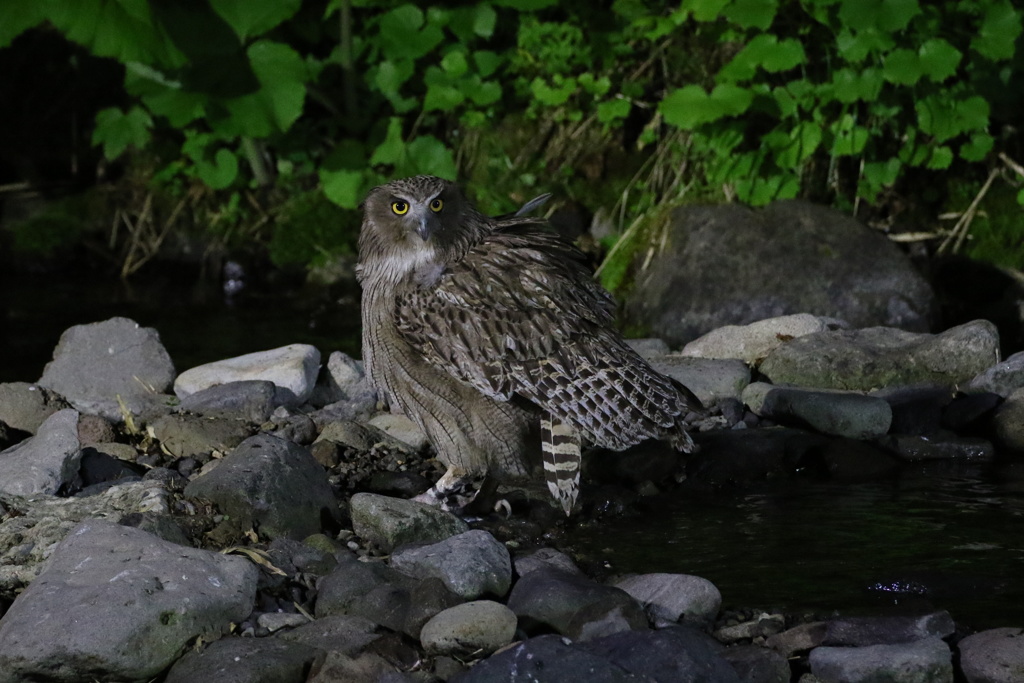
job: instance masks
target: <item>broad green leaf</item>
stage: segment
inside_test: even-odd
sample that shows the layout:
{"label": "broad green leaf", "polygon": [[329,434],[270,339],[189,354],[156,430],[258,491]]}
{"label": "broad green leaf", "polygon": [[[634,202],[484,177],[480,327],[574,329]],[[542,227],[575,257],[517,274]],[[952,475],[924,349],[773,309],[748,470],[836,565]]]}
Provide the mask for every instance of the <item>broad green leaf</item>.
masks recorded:
{"label": "broad green leaf", "polygon": [[161,27],[155,23],[147,0],[79,0],[75,2],[46,2],[47,21],[63,32],[66,38],[82,45],[98,56],[112,57],[122,62],[137,61],[161,67],[178,67],[185,63],[184,57],[173,45]]}
{"label": "broad green leaf", "polygon": [[568,101],[569,97],[575,92],[577,85],[575,79],[571,78],[563,78],[556,75],[556,82],[553,86],[539,76],[532,81],[530,87],[533,96],[542,103],[549,106],[559,106]]}
{"label": "broad green leaf", "polygon": [[508,7],[516,10],[525,11],[534,11],[552,6],[557,4],[557,0],[493,0],[493,4],[500,6]]}
{"label": "broad green leaf", "polygon": [[776,162],[780,168],[789,169],[797,169],[815,152],[821,143],[823,135],[821,127],[815,123],[808,120],[797,125],[786,137],[785,143],[776,154]]}
{"label": "broad green leaf", "polygon": [[216,124],[216,128],[225,135],[236,135],[256,138],[265,137],[276,131],[287,131],[303,111],[308,75],[304,60],[294,49],[285,44],[261,39],[250,46],[247,53],[261,88],[253,94],[227,100],[224,105],[230,117]]}
{"label": "broad green leaf", "polygon": [[242,40],[264,34],[295,15],[301,6],[303,0],[210,0],[213,9],[228,22]]}
{"label": "broad green leaf", "polygon": [[357,208],[362,200],[362,190],[364,179],[364,173],[360,170],[341,169],[337,170],[329,170],[322,167],[319,171],[319,175],[324,194],[329,200],[344,208],[353,209]]}
{"label": "broad green leaf", "polygon": [[979,95],[975,95],[962,100],[957,100],[954,105],[957,117],[960,121],[964,130],[984,130],[988,128],[990,117],[990,106],[987,100]]}
{"label": "broad green leaf", "polygon": [[597,104],[597,114],[598,120],[602,123],[610,123],[616,120],[626,118],[632,107],[630,100],[617,98]]}
{"label": "broad green leaf", "polygon": [[857,31],[877,29],[887,33],[891,33],[904,30],[913,18],[922,12],[917,0],[842,0],[839,11],[839,19],[843,25]]}
{"label": "broad green leaf", "polygon": [[376,148],[370,158],[369,162],[371,165],[386,164],[394,164],[398,162],[401,157],[405,147],[402,131],[402,120],[398,117],[391,117],[388,122],[388,126],[385,138]]}
{"label": "broad green leaf", "polygon": [[961,145],[960,150],[960,157],[967,161],[974,162],[982,161],[991,151],[994,145],[994,140],[992,136],[983,132],[976,132],[971,135],[969,141]]}
{"label": "broad green leaf", "polygon": [[710,94],[709,100],[717,106],[719,115],[714,118],[722,116],[737,116],[747,111],[753,100],[753,95],[750,90],[731,84],[722,84],[715,87]]}
{"label": "broad green leaf", "polygon": [[435,110],[446,111],[450,111],[463,103],[465,99],[465,94],[457,87],[444,83],[435,83],[428,85],[423,104],[423,111],[427,112]]}
{"label": "broad green leaf", "polygon": [[477,51],[473,53],[473,60],[476,66],[478,72],[482,78],[486,78],[494,73],[501,64],[502,58],[494,52],[488,51]]}
{"label": "broad green leaf", "polygon": [[848,69],[838,69],[834,72],[832,81],[834,98],[843,103],[851,103],[859,101],[873,102],[878,98],[883,82],[882,72],[878,69],[868,68],[862,70]]}
{"label": "broad green leaf", "polygon": [[103,146],[104,156],[109,160],[117,159],[128,147],[144,148],[149,142],[152,120],[148,113],[139,107],[134,107],[126,113],[117,108],[109,108],[97,112],[92,138],[92,144]]}
{"label": "broad green leaf", "polygon": [[445,38],[440,27],[431,23],[424,24],[424,14],[416,5],[406,4],[393,9],[380,18],[380,42],[386,57],[393,59],[407,58],[416,59],[424,55],[437,46]]}
{"label": "broad green leaf", "polygon": [[915,53],[907,49],[899,48],[889,53],[885,59],[882,72],[886,81],[900,85],[915,85],[922,76],[922,69],[920,57]]}
{"label": "broad green leaf", "polygon": [[747,80],[754,76],[759,67],[769,72],[778,72],[788,70],[807,61],[802,45],[798,41],[791,39],[779,42],[775,35],[761,34],[750,41],[718,74],[718,81],[723,82],[737,82]]}
{"label": "broad green leaf", "polygon": [[47,19],[47,3],[36,0],[23,2],[8,2],[0,3],[0,48],[8,47],[16,37],[26,30],[34,27],[43,22]]}
{"label": "broad green leaf", "polygon": [[766,31],[771,25],[778,9],[778,0],[733,0],[730,4],[724,8],[723,13],[727,19],[744,28],[755,28]]}
{"label": "broad green leaf", "polygon": [[389,98],[397,96],[402,85],[407,82],[414,72],[415,66],[411,60],[403,59],[397,61],[383,60],[378,66],[373,80],[379,91]]}
{"label": "broad green leaf", "polygon": [[484,81],[486,82],[477,83],[468,88],[464,87],[462,92],[467,92],[469,98],[478,106],[487,106],[496,102],[502,97],[502,87],[495,81]]}
{"label": "broad green leaf", "polygon": [[1017,196],[1017,200],[1018,204],[1024,207],[1024,189],[1022,189],[1018,192]]}
{"label": "broad green leaf", "polygon": [[212,189],[217,190],[228,188],[238,176],[238,157],[224,147],[216,151],[211,161],[202,160],[196,161],[196,171],[198,178]]}
{"label": "broad green leaf", "polygon": [[703,123],[719,118],[713,114],[707,92],[700,86],[691,84],[671,92],[662,100],[658,107],[666,122],[685,130],[692,130]]}
{"label": "broad green leaf", "polygon": [[608,93],[611,88],[611,82],[608,76],[602,76],[596,79],[592,73],[588,72],[580,75],[577,79],[579,86],[586,92],[599,97]]}
{"label": "broad green leaf", "polygon": [[830,127],[833,135],[833,143],[831,152],[833,156],[848,156],[860,154],[863,150],[869,138],[869,131],[865,128],[856,124],[856,118],[851,114],[845,114]]}
{"label": "broad green leaf", "polygon": [[920,66],[925,76],[938,83],[942,82],[953,76],[962,58],[962,53],[945,40],[934,38],[927,41],[919,48]]}
{"label": "broad green leaf", "polygon": [[1002,60],[1011,59],[1015,52],[1015,44],[1022,31],[1022,11],[1019,4],[1016,9],[1008,0],[997,0],[986,4],[981,26],[971,43],[971,47],[983,56],[993,60]]}
{"label": "broad green leaf", "polygon": [[450,51],[442,58],[441,63],[442,69],[453,77],[457,77],[461,76],[467,72],[469,67],[465,53],[457,50]]}
{"label": "broad green leaf", "polygon": [[407,167],[398,167],[406,174],[428,174],[455,181],[456,173],[456,167],[452,153],[441,141],[430,135],[422,135],[411,141],[407,146]]}
{"label": "broad green leaf", "polygon": [[837,47],[841,56],[848,61],[856,63],[862,61],[869,55],[886,52],[891,49],[895,44],[891,34],[881,32],[877,28],[871,27],[853,32],[844,27],[837,37]]}
{"label": "broad green leaf", "polygon": [[884,187],[892,186],[896,181],[902,166],[901,161],[895,157],[883,162],[875,161],[865,163],[863,173],[865,179],[868,183],[876,192]]}
{"label": "broad green leaf", "polygon": [[940,146],[933,149],[929,158],[926,164],[926,168],[936,170],[941,170],[946,169],[951,165],[953,158],[952,150],[947,146]]}
{"label": "broad green leaf", "polygon": [[694,19],[701,22],[709,22],[718,19],[726,5],[729,5],[730,0],[683,0],[680,9],[691,13]]}
{"label": "broad green leaf", "polygon": [[956,115],[953,105],[944,95],[933,94],[918,100],[915,104],[918,126],[921,132],[931,136],[937,141],[942,142],[962,133],[962,126]]}

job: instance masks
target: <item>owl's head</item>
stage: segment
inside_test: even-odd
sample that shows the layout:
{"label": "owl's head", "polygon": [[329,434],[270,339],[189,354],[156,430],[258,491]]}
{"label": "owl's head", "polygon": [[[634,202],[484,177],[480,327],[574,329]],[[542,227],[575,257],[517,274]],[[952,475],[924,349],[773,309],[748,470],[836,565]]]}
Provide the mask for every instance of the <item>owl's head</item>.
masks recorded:
{"label": "owl's head", "polygon": [[432,176],[417,176],[393,181],[373,189],[364,202],[364,216],[359,241],[360,271],[374,270],[393,278],[399,278],[412,271],[444,264],[460,256],[483,232],[483,219],[454,183]]}

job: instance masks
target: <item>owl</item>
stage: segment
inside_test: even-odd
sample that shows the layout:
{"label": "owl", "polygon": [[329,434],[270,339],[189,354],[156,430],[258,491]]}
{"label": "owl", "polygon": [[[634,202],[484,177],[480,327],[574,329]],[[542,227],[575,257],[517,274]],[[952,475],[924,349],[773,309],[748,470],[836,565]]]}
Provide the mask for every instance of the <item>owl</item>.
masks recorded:
{"label": "owl", "polygon": [[702,406],[690,391],[657,371],[627,345],[613,324],[613,299],[591,276],[581,252],[548,229],[545,221],[522,215],[531,205],[512,215],[493,218],[481,214],[455,184],[432,176],[418,176],[389,182],[372,190],[364,201],[357,273],[361,286],[362,348],[366,375],[393,411],[403,413],[423,430],[448,470],[420,499],[455,510],[472,500],[487,475],[502,479],[530,476],[529,455],[539,437],[544,477],[552,495],[568,516],[578,498],[582,444],[621,450],[651,438],[665,439],[682,452],[694,449],[683,420]]}

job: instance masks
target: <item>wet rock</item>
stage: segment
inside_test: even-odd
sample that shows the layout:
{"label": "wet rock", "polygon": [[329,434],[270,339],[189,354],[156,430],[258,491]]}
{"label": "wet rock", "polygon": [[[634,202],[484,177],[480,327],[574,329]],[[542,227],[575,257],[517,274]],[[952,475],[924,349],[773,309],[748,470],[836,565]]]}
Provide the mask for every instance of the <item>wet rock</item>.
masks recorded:
{"label": "wet rock", "polygon": [[757,365],[775,349],[792,339],[814,333],[848,328],[847,324],[841,320],[802,313],[759,320],[746,325],[727,325],[713,330],[689,343],[680,351],[680,355],[713,359],[739,359],[750,365]]}
{"label": "wet rock", "polygon": [[78,422],[78,435],[79,441],[82,446],[91,445],[97,443],[111,442],[115,441],[116,435],[110,421],[98,415],[80,415]]}
{"label": "wet rock", "polygon": [[758,382],[747,387],[743,394],[743,401],[756,414],[779,422],[807,426],[822,433],[856,439],[868,439],[883,435],[888,432],[892,419],[892,409],[885,400],[857,393],[847,392],[812,390],[795,387],[777,387],[766,383]]}
{"label": "wet rock", "polygon": [[446,654],[470,654],[479,651],[487,655],[511,643],[514,638],[517,622],[515,614],[501,603],[485,600],[479,600],[458,605],[438,613],[423,625],[419,638],[426,653],[431,655]]}
{"label": "wet rock", "polygon": [[701,577],[682,574],[652,573],[629,577],[618,582],[616,586],[626,592],[641,604],[653,623],[657,625],[684,621],[704,624],[712,622],[717,615],[721,606],[722,596],[718,589],[709,581]]}
{"label": "wet rock", "polygon": [[568,555],[552,548],[540,548],[532,553],[514,558],[514,565],[516,572],[519,576],[523,576],[535,570],[544,568],[560,570],[569,574],[583,576],[582,572]]}
{"label": "wet rock", "polygon": [[254,431],[247,422],[227,417],[206,417],[184,414],[174,414],[159,418],[149,425],[151,435],[159,441],[165,452],[174,458],[184,458],[208,455],[212,453],[227,453],[238,445]]}
{"label": "wet rock", "polygon": [[272,382],[265,380],[244,380],[211,386],[184,397],[179,406],[180,411],[213,418],[226,418],[232,420],[244,420],[258,424],[266,422],[279,404],[275,402],[276,388]]}
{"label": "wet rock", "polygon": [[827,630],[827,622],[811,622],[798,625],[792,628],[768,637],[766,642],[767,646],[775,650],[787,658],[792,657],[794,654],[810,650],[822,644]]}
{"label": "wet rock", "polygon": [[376,427],[350,420],[341,420],[325,425],[316,441],[329,441],[339,445],[361,451],[368,451],[378,444],[384,444],[390,447],[405,451],[409,449],[405,443],[398,440]]}
{"label": "wet rock", "polygon": [[927,435],[891,435],[882,438],[879,442],[882,446],[903,460],[911,462],[934,460],[957,460],[977,462],[991,462],[995,457],[995,450],[991,442],[977,437],[957,437],[951,433]]}
{"label": "wet rock", "polygon": [[996,437],[1001,445],[1010,450],[1024,453],[1024,389],[1017,389],[1008,397],[996,411],[993,417],[993,421]]}
{"label": "wet rock", "polygon": [[723,643],[730,644],[746,640],[763,639],[782,632],[785,627],[785,617],[780,614],[770,614],[762,612],[755,614],[753,619],[733,625],[724,627],[717,630],[713,634],[717,640]]}
{"label": "wet rock", "polygon": [[222,460],[215,469],[194,479],[185,489],[185,496],[192,498],[202,498],[213,502],[244,530],[251,526],[262,536],[272,539],[278,537],[301,538],[321,531],[323,521],[337,517],[337,504],[325,473],[306,448],[270,435],[262,434],[248,438]]}
{"label": "wet rock", "polygon": [[51,414],[39,427],[34,436],[0,453],[0,494],[30,496],[40,494],[55,494],[61,487],[70,483],[77,475],[81,457],[81,450],[78,435],[78,423],[79,413],[73,409],[65,409]]}
{"label": "wet rock", "polygon": [[950,650],[944,641],[937,637],[898,644],[883,644],[860,647],[819,647],[811,651],[809,659],[812,674],[825,681],[842,681],[850,683],[869,683],[875,681],[885,681],[889,683],[953,683],[953,671]]}
{"label": "wet rock", "polygon": [[734,647],[727,648],[720,654],[730,664],[743,683],[788,683],[791,679],[791,671],[787,659],[781,654],[758,645],[741,645]]}
{"label": "wet rock", "polygon": [[799,464],[803,471],[834,481],[843,482],[859,482],[876,480],[892,474],[898,470],[899,462],[888,453],[868,442],[839,438],[832,438],[820,449],[805,454]]}
{"label": "wet rock", "polygon": [[693,435],[701,450],[687,459],[687,477],[696,483],[716,485],[731,483],[738,484],[790,476],[810,454],[817,453],[828,446],[830,439],[824,436],[790,428],[766,429],[715,432]]}
{"label": "wet rock", "polygon": [[981,393],[988,392],[1007,397],[1015,391],[1024,388],[1024,352],[1018,352],[1008,357],[1004,360],[984,370],[968,382],[962,389],[968,393]]}
{"label": "wet rock", "polygon": [[313,621],[276,635],[277,639],[298,643],[325,651],[334,651],[346,654],[353,654],[364,650],[367,646],[380,638],[378,632],[379,626],[373,621],[362,617],[344,614],[320,616]]}
{"label": "wet rock", "polygon": [[987,630],[968,636],[960,641],[957,646],[960,654],[960,668],[967,683],[1017,683],[1024,679],[1024,629],[1014,627]]}
{"label": "wet rock", "polygon": [[650,359],[667,355],[671,352],[667,343],[663,340],[659,338],[636,338],[625,340],[628,346],[640,355],[646,359]]}
{"label": "wet rock", "polygon": [[511,561],[507,548],[488,532],[481,530],[470,530],[435,543],[427,545],[401,547],[393,552],[389,563],[393,568],[416,578],[434,577],[440,579],[449,590],[467,600],[474,600],[486,594],[501,597],[507,593],[511,584]]}
{"label": "wet rock", "polygon": [[921,435],[932,434],[939,431],[942,425],[942,417],[946,407],[952,401],[954,392],[949,387],[921,385],[913,386],[886,387],[870,393],[871,396],[883,399],[890,405],[892,413],[892,422],[889,432],[896,434]]}
{"label": "wet rock", "polygon": [[383,656],[370,652],[362,653],[355,656],[350,656],[336,652],[329,652],[322,662],[315,665],[308,679],[308,683],[415,683],[416,680],[403,673]]}
{"label": "wet rock", "polygon": [[142,328],[130,319],[116,317],[103,322],[73,326],[63,333],[54,352],[53,360],[45,366],[39,385],[58,393],[82,413],[97,414],[118,422],[123,420],[117,397],[134,413],[141,412],[148,399],[167,390],[174,379],[174,366],[156,331],[150,328]]}
{"label": "wet rock", "polygon": [[322,370],[308,403],[319,409],[332,404],[347,403],[352,407],[355,414],[362,413],[367,415],[374,410],[376,403],[376,394],[365,375],[362,363],[339,351],[334,351],[330,355],[326,364]]}
{"label": "wet rock", "polygon": [[424,447],[428,443],[426,435],[418,426],[405,416],[389,413],[382,413],[370,419],[369,424],[401,442],[408,448],[415,451]]}
{"label": "wet rock", "polygon": [[942,423],[943,427],[959,432],[985,421],[1000,404],[1003,398],[997,394],[985,392],[985,393],[962,395],[955,397],[945,409],[942,416]]}
{"label": "wet rock", "polygon": [[157,675],[197,636],[210,637],[245,617],[253,607],[258,571],[254,565],[241,558],[169,543],[142,531],[99,520],[89,520],[76,527],[53,553],[46,569],[16,600],[0,622],[0,680],[13,682],[36,679],[89,680],[147,679]]}
{"label": "wet rock", "polygon": [[102,484],[110,485],[136,480],[140,480],[146,471],[141,466],[135,465],[100,452],[91,447],[82,448],[79,475],[83,491],[75,495],[92,495],[97,492],[92,487]]}
{"label": "wet rock", "polygon": [[778,201],[758,210],[735,204],[681,207],[673,213],[666,246],[639,275],[624,302],[623,324],[643,326],[672,345],[683,344],[726,324],[740,325],[784,315],[802,313],[840,318],[857,327],[880,325],[927,331],[934,299],[932,289],[899,249],[882,234],[839,212],[804,201]]}
{"label": "wet rock", "polygon": [[319,651],[298,643],[269,639],[242,638],[232,637],[213,642],[200,651],[189,652],[172,666],[164,683],[194,683],[201,681],[224,683],[303,683]]}
{"label": "wet rock", "polygon": [[48,496],[25,497],[0,495],[6,509],[15,512],[0,522],[0,594],[15,595],[37,576],[57,545],[73,528],[84,520],[102,518],[112,522],[118,522],[140,513],[168,514],[167,491],[161,482],[150,480],[114,486],[100,494],[83,498],[59,498]]}
{"label": "wet rock", "polygon": [[71,407],[60,395],[41,386],[22,382],[0,384],[0,421],[12,428],[32,434],[35,434],[41,424],[51,415],[59,410]]}
{"label": "wet rock", "polygon": [[357,493],[349,500],[353,529],[358,536],[381,547],[386,552],[390,552],[400,545],[419,542],[427,543],[440,541],[469,530],[468,525],[455,515],[435,507],[409,500],[388,497],[370,493]]}
{"label": "wet rock", "polygon": [[967,382],[998,359],[999,339],[995,327],[988,321],[978,320],[952,328],[940,334],[918,334],[892,328],[879,327],[845,331],[823,332],[804,336],[788,342],[771,353],[760,366],[760,371],[773,383],[827,389],[843,389],[865,391],[887,386],[921,384],[956,386]]}
{"label": "wet rock", "polygon": [[315,385],[320,366],[320,353],[315,347],[304,344],[293,344],[276,349],[248,354],[195,367],[182,373],[174,383],[174,393],[182,399],[201,390],[217,385],[247,380],[262,380],[272,382],[277,389],[274,400],[277,405],[299,406],[309,398]]}
{"label": "wet rock", "polygon": [[[541,568],[530,572],[516,582],[506,604],[520,618],[520,626],[528,632],[551,629],[575,639],[585,630],[589,622],[600,622],[606,615],[613,614],[622,625],[637,629],[647,628],[647,621],[641,607],[629,594],[619,588],[598,583],[588,578],[566,573],[555,569]],[[587,621],[575,620],[578,614],[587,609]]]}
{"label": "wet rock", "polygon": [[603,483],[636,485],[645,482],[658,482],[672,478],[681,470],[684,460],[682,454],[663,441],[649,440],[620,451],[603,448],[596,448],[587,452],[582,464],[584,476]]}
{"label": "wet rock", "polygon": [[931,638],[946,638],[955,632],[955,625],[949,613],[944,610],[918,617],[897,616],[879,617],[851,617],[829,620],[823,645],[858,646],[901,643]]}
{"label": "wet rock", "polygon": [[751,380],[750,368],[740,360],[694,358],[675,355],[669,355],[650,359],[652,367],[662,373],[678,381],[691,390],[704,406],[710,406],[723,399],[738,397]]}

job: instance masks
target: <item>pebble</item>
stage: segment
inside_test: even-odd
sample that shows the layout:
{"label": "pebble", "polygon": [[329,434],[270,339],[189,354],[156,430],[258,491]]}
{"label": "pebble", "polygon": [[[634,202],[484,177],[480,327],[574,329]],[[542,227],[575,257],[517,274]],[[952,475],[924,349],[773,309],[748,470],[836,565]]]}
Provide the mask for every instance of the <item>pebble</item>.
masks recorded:
{"label": "pebble", "polygon": [[426,653],[431,655],[446,654],[450,655],[489,654],[511,643],[514,639],[517,622],[516,616],[508,607],[497,602],[486,600],[477,600],[452,607],[438,613],[425,623],[419,635],[419,639]]}
{"label": "pebble", "polygon": [[615,584],[642,604],[650,619],[656,624],[660,625],[683,621],[707,624],[713,621],[721,608],[722,596],[718,589],[709,581],[701,577],[683,574],[652,573],[628,577]]}

